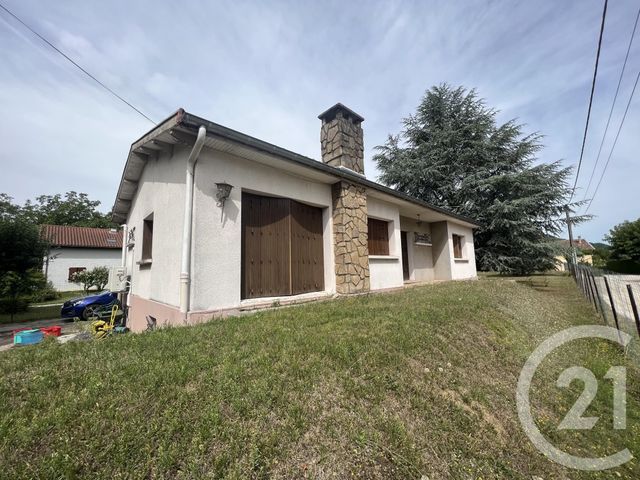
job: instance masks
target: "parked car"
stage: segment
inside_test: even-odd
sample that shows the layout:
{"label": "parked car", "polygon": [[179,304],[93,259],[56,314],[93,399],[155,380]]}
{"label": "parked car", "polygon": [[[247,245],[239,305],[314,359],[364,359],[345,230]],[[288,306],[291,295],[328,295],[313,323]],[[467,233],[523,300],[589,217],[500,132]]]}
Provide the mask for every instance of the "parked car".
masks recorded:
{"label": "parked car", "polygon": [[118,302],[116,293],[108,291],[103,291],[96,294],[78,298],[67,301],[64,303],[61,309],[61,318],[79,318],[83,320],[87,320],[95,315],[96,310],[103,310]]}

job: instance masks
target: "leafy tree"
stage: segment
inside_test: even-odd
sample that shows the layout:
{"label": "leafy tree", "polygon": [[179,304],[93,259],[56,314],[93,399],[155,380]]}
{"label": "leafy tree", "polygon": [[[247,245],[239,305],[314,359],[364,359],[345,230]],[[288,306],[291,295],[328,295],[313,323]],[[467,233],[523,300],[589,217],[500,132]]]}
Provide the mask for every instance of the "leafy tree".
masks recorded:
{"label": "leafy tree", "polygon": [[83,285],[83,290],[86,292],[94,286],[99,291],[104,289],[108,282],[109,270],[105,265],[93,268],[92,270],[86,270],[75,273],[72,277],[72,282]]}
{"label": "leafy tree", "polygon": [[[559,234],[564,226],[564,209],[570,195],[568,181],[572,169],[562,167],[560,162],[533,164],[542,146],[540,134],[523,135],[523,126],[512,120],[498,126],[496,120],[497,111],[488,107],[475,91],[443,84],[427,91],[415,113],[404,120],[404,128],[399,135],[390,135],[385,145],[378,147],[374,159],[381,173],[380,181],[427,202],[475,219],[481,226],[475,232],[476,258],[479,269],[512,274],[528,274],[534,271],[553,268],[555,247],[550,238]],[[586,218],[573,218],[574,224]]]}
{"label": "leafy tree", "polygon": [[27,200],[23,206],[15,205],[11,197],[6,194],[0,194],[0,219],[20,219],[38,225],[45,224],[66,225],[105,228],[116,227],[111,220],[111,213],[104,214],[99,211],[100,201],[90,200],[87,194],[70,191],[63,195],[59,194],[53,195],[43,195],[36,197],[35,201]]}
{"label": "leafy tree", "polygon": [[15,313],[26,310],[33,295],[46,286],[44,276],[40,270],[30,270],[26,272],[6,272],[0,276],[0,309],[5,313],[10,313],[12,321]]}
{"label": "leafy tree", "polygon": [[595,250],[592,252],[593,266],[597,268],[606,268],[607,263],[610,257],[610,248],[604,248],[597,246],[594,243]]}
{"label": "leafy tree", "polygon": [[70,191],[63,196],[59,194],[53,195],[42,195],[37,197],[35,202],[27,201],[22,209],[23,215],[28,218],[36,224],[72,225],[78,226],[108,228],[114,226],[109,217],[96,209],[100,206],[100,201],[94,200],[90,200],[86,193],[78,193],[74,191]]}
{"label": "leafy tree", "polygon": [[0,193],[0,220],[6,220],[15,219],[18,215],[20,211],[20,206],[13,204],[13,198],[8,195],[4,193]]}
{"label": "leafy tree", "polygon": [[20,219],[18,220],[0,220],[0,275],[10,271],[16,272],[24,275],[27,271],[40,268],[47,248],[46,243],[41,240],[38,228],[34,225]]}
{"label": "leafy tree", "polygon": [[8,313],[13,314],[25,309],[28,305],[28,298],[39,288],[45,285],[43,274],[40,270],[47,245],[40,238],[38,228],[21,220],[0,218],[0,308]]}
{"label": "leafy tree", "polygon": [[611,245],[611,258],[615,260],[629,260],[640,264],[640,218],[632,222],[626,221],[613,227],[605,238]]}

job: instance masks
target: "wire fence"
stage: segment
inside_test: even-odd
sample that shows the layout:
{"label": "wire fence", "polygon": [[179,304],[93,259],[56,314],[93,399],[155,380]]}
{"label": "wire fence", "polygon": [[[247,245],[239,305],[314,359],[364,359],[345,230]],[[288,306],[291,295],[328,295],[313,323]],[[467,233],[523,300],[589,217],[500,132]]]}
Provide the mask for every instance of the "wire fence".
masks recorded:
{"label": "wire fence", "polygon": [[640,275],[624,275],[592,267],[587,265],[569,263],[571,273],[583,295],[588,299],[607,325],[614,327],[632,336],[633,340],[630,350],[640,360]]}

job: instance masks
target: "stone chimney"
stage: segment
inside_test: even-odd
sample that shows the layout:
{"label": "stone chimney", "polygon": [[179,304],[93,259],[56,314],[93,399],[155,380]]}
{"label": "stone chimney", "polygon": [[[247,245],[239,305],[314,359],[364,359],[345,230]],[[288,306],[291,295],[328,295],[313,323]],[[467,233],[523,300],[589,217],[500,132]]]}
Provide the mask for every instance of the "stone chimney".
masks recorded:
{"label": "stone chimney", "polygon": [[363,136],[362,123],[365,119],[340,103],[338,103],[317,117],[322,120],[321,133],[321,140],[322,162],[335,167],[343,167],[364,175]]}
{"label": "stone chimney", "polygon": [[[352,294],[366,292],[370,290],[370,275],[368,253],[368,223],[366,187],[342,179],[332,185],[332,215],[334,246],[336,285],[336,293],[341,294]],[[322,157],[323,162],[335,167],[347,168],[359,174],[364,174],[363,151],[363,135],[361,125],[363,118],[343,105],[338,103],[318,117],[322,120],[321,133]]]}

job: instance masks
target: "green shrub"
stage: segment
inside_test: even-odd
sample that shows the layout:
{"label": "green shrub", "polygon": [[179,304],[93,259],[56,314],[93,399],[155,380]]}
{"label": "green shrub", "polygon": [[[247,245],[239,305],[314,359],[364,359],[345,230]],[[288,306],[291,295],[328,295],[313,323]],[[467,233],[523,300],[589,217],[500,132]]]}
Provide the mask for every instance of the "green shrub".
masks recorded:
{"label": "green shrub", "polygon": [[626,274],[640,274],[640,264],[634,262],[630,260],[609,260],[607,263],[607,269],[617,273]]}
{"label": "green shrub", "polygon": [[36,303],[44,302],[52,300],[56,300],[60,296],[58,291],[56,290],[51,281],[47,281],[42,287],[37,290],[30,296],[31,302]]}
{"label": "green shrub", "polygon": [[72,277],[72,281],[82,286],[84,291],[87,292],[90,288],[95,287],[99,291],[103,290],[106,285],[107,285],[109,276],[109,269],[105,266],[94,267],[92,270],[86,270],[75,273]]}
{"label": "green shrub", "polygon": [[14,314],[26,310],[28,306],[31,295],[44,285],[44,277],[41,271],[33,269],[22,273],[11,271],[5,272],[0,278],[0,297],[2,300],[0,308],[6,313],[11,314],[11,320]]}
{"label": "green shrub", "polygon": [[29,305],[29,301],[28,297],[21,296],[23,297],[4,297],[0,298],[0,313],[10,314],[12,315],[18,313],[23,312],[27,310]]}

